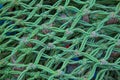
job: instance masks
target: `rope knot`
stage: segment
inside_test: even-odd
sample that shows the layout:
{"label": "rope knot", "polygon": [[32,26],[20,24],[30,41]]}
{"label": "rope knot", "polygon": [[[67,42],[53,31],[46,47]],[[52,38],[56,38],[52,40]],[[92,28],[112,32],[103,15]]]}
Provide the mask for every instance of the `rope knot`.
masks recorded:
{"label": "rope knot", "polygon": [[36,69],[36,65],[32,63],[30,63],[29,62],[28,69],[34,69],[32,70]]}

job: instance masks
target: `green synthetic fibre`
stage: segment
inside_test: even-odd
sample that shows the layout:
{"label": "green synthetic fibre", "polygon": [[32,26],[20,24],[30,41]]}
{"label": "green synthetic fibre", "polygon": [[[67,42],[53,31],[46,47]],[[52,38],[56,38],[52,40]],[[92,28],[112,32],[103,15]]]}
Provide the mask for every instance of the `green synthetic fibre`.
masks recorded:
{"label": "green synthetic fibre", "polygon": [[0,0],[0,80],[120,80],[120,0]]}

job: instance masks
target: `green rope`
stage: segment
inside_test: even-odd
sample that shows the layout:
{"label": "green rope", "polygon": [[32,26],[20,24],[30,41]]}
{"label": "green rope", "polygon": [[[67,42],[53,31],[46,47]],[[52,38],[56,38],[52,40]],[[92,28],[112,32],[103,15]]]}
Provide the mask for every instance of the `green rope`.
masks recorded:
{"label": "green rope", "polygon": [[120,78],[120,20],[120,0],[63,0],[0,0],[0,80],[119,80]]}

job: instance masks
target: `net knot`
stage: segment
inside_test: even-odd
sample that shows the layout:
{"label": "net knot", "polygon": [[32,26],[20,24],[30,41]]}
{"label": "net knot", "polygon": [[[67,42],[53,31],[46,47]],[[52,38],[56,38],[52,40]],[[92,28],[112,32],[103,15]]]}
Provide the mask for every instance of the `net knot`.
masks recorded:
{"label": "net knot", "polygon": [[110,15],[110,17],[115,18],[116,16],[115,12],[111,12]]}
{"label": "net knot", "polygon": [[39,8],[41,8],[43,6],[40,4],[35,5]]}
{"label": "net knot", "polygon": [[36,65],[32,63],[30,63],[29,62],[28,69],[34,69],[32,70],[36,69]]}
{"label": "net knot", "polygon": [[109,63],[105,60],[105,59],[101,59],[100,62],[101,65],[105,65]]}
{"label": "net knot", "polygon": [[48,49],[54,49],[55,47],[56,46],[52,43],[48,43],[47,48]]}
{"label": "net knot", "polygon": [[54,55],[53,57],[55,61],[58,61],[61,57],[59,54],[58,55]]}
{"label": "net knot", "polygon": [[79,56],[80,55],[78,50],[75,50],[74,52],[75,56]]}
{"label": "net knot", "polygon": [[59,6],[57,10],[59,11],[57,12],[61,12],[65,10],[64,6]]}
{"label": "net knot", "polygon": [[85,9],[83,10],[84,14],[89,14],[90,12],[90,10],[89,9]]}
{"label": "net knot", "polygon": [[90,36],[94,38],[94,37],[98,37],[98,34],[94,31],[92,31],[90,35]]}
{"label": "net knot", "polygon": [[48,39],[53,39],[56,33],[55,32],[51,32],[48,34],[46,35],[50,38]]}
{"label": "net knot", "polygon": [[66,18],[67,16],[65,14],[61,14],[60,18],[61,17],[62,18]]}
{"label": "net knot", "polygon": [[52,24],[42,24],[42,31],[45,35],[46,34],[51,32],[52,31],[48,28],[53,26],[52,25]]}
{"label": "net knot", "polygon": [[27,44],[28,42],[28,41],[27,37],[22,37],[20,42],[23,43]]}
{"label": "net knot", "polygon": [[120,39],[119,39],[116,44],[118,46],[120,46]]}
{"label": "net knot", "polygon": [[64,72],[60,70],[57,70],[57,75],[59,76],[64,74]]}
{"label": "net knot", "polygon": [[68,29],[67,28],[65,34],[68,35],[72,35],[73,33],[73,31]]}
{"label": "net knot", "polygon": [[105,23],[108,25],[111,24],[115,24],[119,22],[119,20],[116,16],[115,12],[111,12],[109,16],[110,16],[109,20]]}

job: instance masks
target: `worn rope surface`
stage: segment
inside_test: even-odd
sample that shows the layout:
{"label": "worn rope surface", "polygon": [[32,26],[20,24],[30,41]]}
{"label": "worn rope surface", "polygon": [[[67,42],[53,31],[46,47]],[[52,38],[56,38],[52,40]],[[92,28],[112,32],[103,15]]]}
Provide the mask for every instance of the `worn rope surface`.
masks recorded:
{"label": "worn rope surface", "polygon": [[0,0],[0,80],[120,80],[120,0]]}

